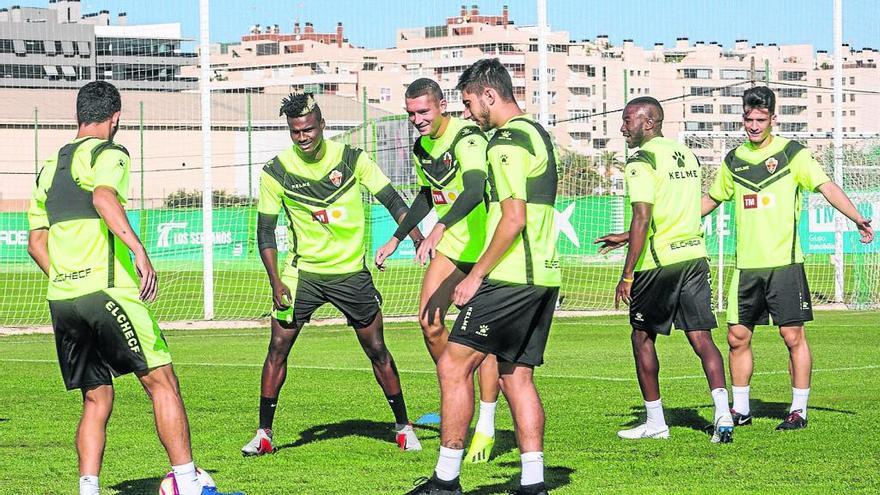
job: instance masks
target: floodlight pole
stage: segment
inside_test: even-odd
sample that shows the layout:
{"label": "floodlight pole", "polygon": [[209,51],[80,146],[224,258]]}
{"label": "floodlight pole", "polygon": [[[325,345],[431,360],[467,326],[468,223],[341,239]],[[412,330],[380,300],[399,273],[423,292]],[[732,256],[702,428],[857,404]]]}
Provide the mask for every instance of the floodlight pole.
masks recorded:
{"label": "floodlight pole", "polygon": [[[843,94],[842,85],[843,81],[842,62],[842,0],[834,0],[833,24],[834,58],[833,80],[832,84],[834,97],[833,160],[833,179],[840,187],[844,187],[843,178]],[[844,278],[843,231],[845,230],[844,217],[835,210],[834,215],[835,236],[833,262],[835,270],[834,302],[844,302]]]}
{"label": "floodlight pole", "polygon": [[539,94],[538,122],[546,128],[549,121],[548,55],[547,34],[547,0],[537,0],[538,44],[539,86],[538,90]]}
{"label": "floodlight pole", "polygon": [[203,278],[204,310],[204,320],[210,320],[214,318],[213,242],[212,179],[211,104],[210,79],[209,9],[209,0],[200,0],[199,4],[200,22],[200,41],[199,60],[200,66],[201,126],[203,145],[202,159],[203,169],[202,214]]}

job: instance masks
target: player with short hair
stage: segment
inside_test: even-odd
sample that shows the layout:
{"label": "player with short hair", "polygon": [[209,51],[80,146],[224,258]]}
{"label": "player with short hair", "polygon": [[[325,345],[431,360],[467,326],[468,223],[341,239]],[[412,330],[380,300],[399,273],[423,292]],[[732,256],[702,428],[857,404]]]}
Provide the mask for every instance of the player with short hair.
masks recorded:
{"label": "player with short hair", "polygon": [[605,252],[629,242],[622,275],[615,292],[615,308],[622,301],[629,305],[630,323],[633,329],[631,337],[637,375],[647,414],[647,422],[617,433],[623,439],[669,438],[669,430],[664,418],[659,383],[659,364],[655,343],[658,334],[669,335],[672,325],[684,331],[692,348],[701,361],[715,406],[712,443],[732,442],[733,424],[729,408],[722,357],[711,336],[711,329],[717,326],[711,303],[711,280],[701,222],[701,168],[696,156],[684,145],[664,137],[662,132],[663,110],[659,102],[652,97],[640,97],[629,101],[624,110],[621,131],[629,147],[640,149],[626,161],[625,176],[633,212],[629,232],[607,235],[596,240]]}
{"label": "player with short hair", "polygon": [[454,291],[453,302],[462,308],[437,366],[441,390],[441,445],[439,458],[433,476],[412,490],[410,494],[461,494],[459,479],[465,438],[473,412],[473,374],[489,353],[497,356],[501,387],[512,412],[522,463],[521,484],[516,493],[524,495],[547,494],[543,476],[543,446],[544,412],[533,378],[533,367],[541,365],[561,281],[554,220],[557,184],[556,151],[547,132],[540,125],[524,115],[514,97],[510,75],[497,58],[477,61],[463,72],[456,87],[461,91],[466,117],[475,121],[483,131],[496,130],[487,147],[489,167],[490,203],[487,221],[488,240],[478,261]]}
{"label": "player with short hair", "polygon": [[874,233],[869,220],[864,218],[840,187],[833,183],[807,148],[797,142],[773,134],[772,129],[776,122],[775,95],[768,87],[758,86],[745,91],[743,95],[743,122],[747,137],[746,142],[727,154],[709,191],[702,199],[702,215],[707,215],[723,201],[733,200],[735,204],[736,238],[736,266],[728,293],[727,319],[728,323],[729,362],[733,395],[733,417],[737,426],[752,424],[749,400],[749,385],[753,369],[751,338],[756,325],[776,324],[788,349],[793,399],[787,416],[775,429],[794,430],[807,427],[807,404],[810,388],[812,359],[803,324],[813,319],[811,298],[803,264],[804,258],[798,234],[803,191],[818,191],[835,208],[856,224],[863,243],[872,242]]}
{"label": "player with short hair", "polygon": [[[283,99],[280,114],[286,117],[293,145],[268,162],[261,173],[257,233],[258,248],[271,285],[273,305],[270,342],[262,373],[259,424],[255,437],[242,448],[243,455],[263,455],[274,451],[272,427],[280,390],[285,380],[288,355],[302,327],[322,304],[330,303],[344,314],[372,365],[374,374],[388,401],[395,418],[396,441],[402,450],[420,450],[421,446],[409,422],[396,365],[384,342],[381,298],[364,263],[365,220],[361,186],[366,187],[388,210],[398,223],[407,212],[407,206],[374,161],[359,149],[323,139],[325,123],[320,108],[311,93],[299,93]],[[278,268],[275,229],[279,214],[282,210],[288,221],[288,240],[290,251],[282,271]],[[422,239],[417,229],[411,235],[416,242]]]}
{"label": "player with short hair", "polygon": [[[405,218],[389,241],[376,252],[375,263],[382,270],[385,261],[397,248],[400,241],[425,218],[432,208],[437,212],[438,220],[431,232],[418,247],[417,260],[422,263],[430,262],[424,276],[419,305],[419,321],[429,353],[436,364],[444,350],[448,335],[444,320],[452,301],[453,290],[466,276],[477,260],[485,242],[488,197],[486,193],[487,168],[486,159],[487,137],[478,127],[446,113],[447,102],[439,85],[431,79],[419,78],[409,85],[405,94],[405,107],[410,121],[420,134],[413,147],[412,159],[420,188]],[[494,418],[499,392],[497,362],[490,354],[480,366],[480,413],[466,458],[470,462],[487,462],[494,444]]]}
{"label": "player with short hair", "polygon": [[105,81],[93,81],[78,91],[76,106],[78,128],[76,137],[48,160],[39,172],[28,212],[29,228],[28,252],[49,279],[47,295],[62,376],[67,390],[80,389],[83,397],[83,410],[76,437],[80,476],[79,495],[99,494],[99,477],[106,440],[106,428],[114,401],[113,377],[134,372],[152,401],[157,432],[171,463],[178,490],[183,495],[218,495],[216,488],[201,488],[192,456],[188,422],[168,347],[153,315],[144,303],[154,301],[158,292],[157,275],[142,243],[131,227],[124,211],[129,186],[130,158],[126,148],[113,142],[121,117],[121,98],[117,88]]}

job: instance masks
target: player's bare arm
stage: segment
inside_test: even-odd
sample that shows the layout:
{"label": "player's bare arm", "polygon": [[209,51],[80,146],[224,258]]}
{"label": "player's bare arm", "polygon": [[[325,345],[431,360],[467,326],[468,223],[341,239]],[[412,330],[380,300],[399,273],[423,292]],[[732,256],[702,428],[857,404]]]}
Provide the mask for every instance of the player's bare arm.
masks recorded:
{"label": "player's bare arm", "polygon": [[607,234],[594,240],[593,244],[601,244],[599,251],[600,254],[607,254],[607,253],[624,246],[629,242],[629,230],[621,233],[617,233]]}
{"label": "player's bare arm", "polygon": [[861,235],[861,242],[866,244],[872,242],[874,236],[874,232],[871,226],[871,219],[865,219],[857,209],[846,194],[836,183],[829,181],[819,186],[818,190],[826,199],[829,203],[848,218],[855,223]]}
{"label": "player's bare arm", "polygon": [[704,217],[709,214],[717,208],[720,204],[720,203],[707,194],[704,194],[701,199],[701,217]]}
{"label": "player's bare arm", "polygon": [[143,245],[131,226],[123,208],[117,197],[117,191],[112,188],[104,186],[97,186],[93,192],[93,206],[116,237],[123,241],[135,257],[135,264],[140,280],[140,299],[147,302],[155,301],[158,291],[158,282],[157,275]]}
{"label": "player's bare arm", "polygon": [[502,215],[498,225],[487,248],[467,277],[456,287],[453,297],[453,302],[460,306],[468,302],[477,290],[485,277],[497,264],[513,243],[516,237],[520,235],[526,224],[526,202],[520,199],[508,198],[500,202]]}
{"label": "player's bare arm", "polygon": [[48,276],[50,263],[49,259],[48,244],[49,233],[48,229],[35,229],[29,231],[27,252],[43,272]]}
{"label": "player's bare arm", "polygon": [[623,302],[628,305],[631,301],[631,292],[635,266],[646,242],[648,228],[651,219],[653,204],[641,202],[632,203],[633,214],[629,231],[629,239],[630,243],[626,257],[623,272],[615,291],[615,308],[619,308],[620,302]]}

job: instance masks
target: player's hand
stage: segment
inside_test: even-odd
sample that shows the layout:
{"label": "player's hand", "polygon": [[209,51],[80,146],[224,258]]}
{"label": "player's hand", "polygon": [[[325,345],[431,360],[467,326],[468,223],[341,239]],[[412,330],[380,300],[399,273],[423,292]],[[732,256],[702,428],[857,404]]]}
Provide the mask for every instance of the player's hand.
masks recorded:
{"label": "player's hand", "polygon": [[135,265],[137,273],[140,279],[140,289],[139,296],[142,301],[147,302],[154,302],[158,293],[158,280],[156,272],[145,250],[142,249],[135,254]]}
{"label": "player's hand", "polygon": [[273,303],[276,310],[285,310],[290,307],[292,299],[290,290],[286,285],[279,281],[272,284],[273,299]]}
{"label": "player's hand", "polygon": [[395,252],[399,244],[398,238],[392,236],[392,238],[384,245],[377,250],[374,261],[377,268],[381,271],[385,271],[385,260]]}
{"label": "player's hand", "polygon": [[455,288],[453,296],[453,301],[456,306],[460,307],[464,305],[473,298],[474,295],[482,283],[482,278],[472,275],[468,275]]}
{"label": "player's hand", "polygon": [[861,242],[865,244],[871,243],[874,237],[874,233],[873,229],[870,224],[871,223],[871,219],[862,218],[855,223],[861,235]]}
{"label": "player's hand", "polygon": [[622,280],[617,283],[617,288],[614,292],[614,309],[620,309],[620,305],[621,301],[628,306],[632,303],[632,297],[631,295],[633,283]]}
{"label": "player's hand", "polygon": [[594,244],[601,244],[599,251],[600,254],[607,254],[607,253],[624,246],[628,243],[629,237],[629,232],[622,232],[624,233],[609,234],[594,240]]}
{"label": "player's hand", "polygon": [[434,226],[431,232],[420,244],[417,249],[416,258],[417,262],[423,265],[436,256],[436,247],[439,243],[445,231],[445,225],[439,223]]}

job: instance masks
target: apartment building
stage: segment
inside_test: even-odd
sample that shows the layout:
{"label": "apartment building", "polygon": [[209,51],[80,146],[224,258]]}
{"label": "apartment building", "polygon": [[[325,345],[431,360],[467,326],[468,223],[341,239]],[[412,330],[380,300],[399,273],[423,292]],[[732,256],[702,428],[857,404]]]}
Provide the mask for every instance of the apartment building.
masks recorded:
{"label": "apartment building", "polygon": [[[780,132],[828,133],[833,129],[831,56],[808,45],[775,45],[738,40],[733,46],[679,38],[674,45],[637,46],[630,39],[614,46],[607,35],[573,41],[567,31],[551,31],[548,36],[549,121],[558,144],[582,153],[623,152],[625,144],[618,131],[620,111],[627,100],[646,94],[665,101],[665,133],[674,137],[683,132],[739,132],[741,117],[741,94],[755,79],[777,90]],[[256,26],[236,44],[217,46],[212,61],[216,87],[225,91],[285,92],[291,89],[304,89],[360,99],[366,95],[368,102],[395,114],[401,112],[405,87],[417,77],[433,77],[446,92],[452,112],[461,112],[460,95],[453,89],[461,72],[474,61],[486,57],[498,57],[512,73],[516,97],[527,112],[536,113],[539,107],[537,27],[516,25],[507,6],[498,14],[484,14],[474,5],[446,18],[442,25],[397,29],[395,48],[372,50],[359,47],[344,37],[341,22],[334,31],[318,33],[310,22],[301,31],[298,23],[291,34],[282,34],[278,25],[264,28]],[[871,116],[880,111],[880,96],[871,93],[880,77],[877,65],[880,54],[872,48],[857,50],[847,47],[844,56],[846,133],[878,133],[880,126]]]}
{"label": "apartment building", "polygon": [[181,67],[194,64],[195,53],[184,52],[180,24],[128,25],[125,12],[118,14],[115,25],[111,25],[110,11],[82,14],[80,0],[49,0],[48,8],[23,7],[16,5],[0,9],[0,87],[69,89],[79,87],[91,80],[110,80],[121,89],[171,91],[195,89],[197,78],[181,76]]}

